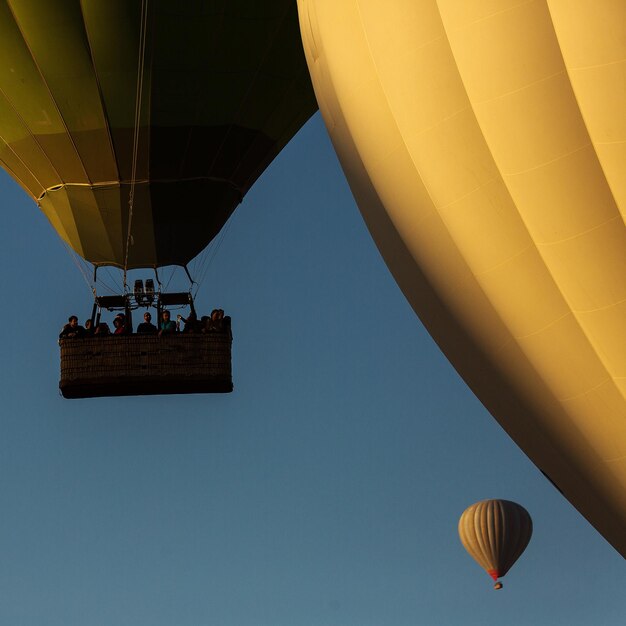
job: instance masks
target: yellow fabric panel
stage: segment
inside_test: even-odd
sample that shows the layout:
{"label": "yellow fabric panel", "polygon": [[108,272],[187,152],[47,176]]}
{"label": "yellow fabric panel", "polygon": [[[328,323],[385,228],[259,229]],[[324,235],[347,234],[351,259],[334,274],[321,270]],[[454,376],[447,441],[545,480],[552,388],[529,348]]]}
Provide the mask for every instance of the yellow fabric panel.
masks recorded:
{"label": "yellow fabric panel", "polygon": [[548,5],[566,68],[590,137],[623,219],[626,220],[626,177],[623,172],[626,161],[626,11],[626,2],[619,0],[592,2],[585,0],[549,0]]}
{"label": "yellow fabric panel", "polygon": [[39,73],[53,97],[67,132],[82,162],[90,182],[97,182],[117,180],[118,175],[107,124],[92,63],[89,45],[85,34],[80,4],[70,0],[61,0],[60,2],[39,4],[19,2],[10,2],[12,11],[30,52],[37,61]]}
{"label": "yellow fabric panel", "polygon": [[[149,184],[137,184],[134,189],[134,202],[132,218],[132,230],[128,260],[129,266],[150,266],[150,259],[156,258],[156,243],[154,239],[154,230],[152,206],[150,195],[151,191]],[[127,230],[128,226],[126,221],[131,189],[130,185],[124,184],[117,188],[105,188],[96,192],[102,213],[102,207],[111,204],[116,205],[115,220],[114,222],[104,210],[104,218],[106,227],[112,242],[122,242],[123,248],[119,250],[120,266],[125,262],[121,250],[126,248]],[[99,237],[96,233],[93,244],[96,245]],[[118,221],[121,214],[123,222]],[[107,258],[103,256],[103,261]]]}
{"label": "yellow fabric panel", "polygon": [[5,141],[0,138],[0,166],[4,168],[24,189],[33,199],[37,198],[44,190],[28,168]]}
{"label": "yellow fabric panel", "polygon": [[[106,113],[113,127],[133,129],[135,122],[137,76],[139,41],[139,30],[138,26],[141,3],[113,1],[107,2],[81,2],[85,30],[91,44],[94,68],[98,70],[98,80],[106,106]],[[143,102],[141,118],[145,121],[149,110],[149,103]],[[150,62],[145,64],[145,79],[150,80]],[[118,94],[130,94],[131,97],[119,97]],[[149,83],[145,87],[148,94]]]}
{"label": "yellow fabric panel", "polygon": [[[626,300],[626,282],[623,277],[626,266],[626,230],[617,223],[620,218],[613,196],[593,148],[558,47],[550,15],[544,3],[537,0],[477,21],[470,19],[447,32],[450,44],[485,138],[501,170],[521,217],[536,243],[549,239],[550,246],[539,245],[539,253],[572,311],[604,308]],[[604,324],[594,324],[590,317],[577,318],[601,361],[625,324],[617,309],[614,316],[604,316]],[[532,32],[533,42],[529,63],[518,69],[516,59],[526,59],[527,41]],[[451,13],[459,3],[440,2]],[[502,59],[509,61],[510,73],[503,72]],[[577,377],[571,377],[570,386],[581,385]],[[572,343],[572,353],[584,348]],[[448,13],[442,10],[444,21]]]}
{"label": "yellow fabric panel", "polygon": [[81,226],[81,241],[84,252],[84,256],[96,263],[109,259],[116,259],[119,263],[123,263],[123,243],[126,237],[123,220],[127,212],[127,203],[121,197],[119,184],[92,189],[88,187],[69,186],[64,190],[70,200],[71,206],[76,220]]}
{"label": "yellow fabric panel", "polygon": [[59,234],[64,242],[66,243],[79,254],[83,255],[83,249],[81,239],[79,236],[76,223],[67,193],[62,188],[57,191],[50,194],[46,194],[39,203],[39,207],[50,222],[52,226]]}
{"label": "yellow fabric panel", "polygon": [[[593,440],[597,440],[598,447],[604,451],[603,461],[610,463],[617,459],[626,458],[626,421],[615,423],[613,419],[614,415],[619,414],[623,400],[623,389],[620,391],[618,386],[613,385],[611,381],[606,381],[590,391],[563,400],[563,405],[569,414],[581,416],[576,422],[582,425],[584,436]],[[626,475],[614,474],[622,485],[626,488]],[[594,414],[595,422],[591,423],[583,418],[590,414]]]}
{"label": "yellow fabric panel", "polygon": [[[128,219],[127,215],[130,185],[111,184],[93,188],[86,186],[71,185],[55,190],[49,191],[40,202],[40,206],[50,221],[53,222],[55,211],[59,213],[59,219],[68,236],[69,242],[73,248],[76,240],[77,250],[81,255],[91,259],[94,264],[113,262],[119,266],[123,266],[125,259],[124,251],[127,237]],[[155,247],[149,187],[146,183],[135,186],[136,203],[133,213],[133,234],[129,257],[129,266],[136,266],[139,259],[154,259]],[[76,223],[81,225],[81,236],[79,242],[75,233]]]}
{"label": "yellow fabric panel", "polygon": [[55,169],[58,174],[56,182],[67,181],[88,183],[85,171],[72,143],[55,103],[28,48],[7,4],[0,2],[0,22],[3,26],[0,38],[0,58],[7,60],[0,64],[0,83],[3,87],[4,96],[23,121],[23,134],[16,142],[33,142],[33,136],[37,137],[37,143],[51,163],[55,163]]}
{"label": "yellow fabric panel", "polygon": [[11,9],[33,58],[37,59],[37,67],[46,86],[54,96],[56,105],[63,120],[64,128],[81,160],[90,182],[117,180],[118,175],[97,81],[94,73],[89,46],[82,24],[82,16],[79,3],[67,1],[53,5],[13,2]]}
{"label": "yellow fabric panel", "polygon": [[[118,1],[81,3],[85,32],[90,41],[93,67],[92,71],[97,79],[106,111],[107,122],[113,135],[119,180],[130,181],[132,177],[135,120],[137,105],[138,64],[141,3],[122,2]],[[135,178],[142,181],[151,177],[149,165],[151,142],[151,97],[154,38],[151,45],[146,45],[142,79],[142,96],[140,106]]]}
{"label": "yellow fabric panel", "polygon": [[[590,175],[601,182],[602,172],[592,146],[588,145],[572,153],[566,158],[555,160],[538,169],[507,177],[506,184],[511,193],[525,209],[525,219],[533,233],[535,242],[539,245],[549,246],[577,236],[619,217],[615,210],[614,199],[608,186],[602,184],[594,186],[589,184]],[[567,206],[568,219],[563,219],[563,213],[554,207]],[[563,184],[555,185],[552,181],[563,181]]]}
{"label": "yellow fabric panel", "polygon": [[626,556],[626,500],[617,455],[625,453],[611,441],[622,436],[626,415],[623,374],[626,361],[624,301],[626,241],[612,186],[578,103],[546,2],[515,2],[400,0],[383,4],[370,0],[299,0],[301,30],[310,70],[321,111],[366,222],[403,291],[450,360],[494,416],[541,469],[550,475],[576,507]]}
{"label": "yellow fabric panel", "polygon": [[19,178],[28,191],[32,198],[36,200],[46,188],[56,183],[58,176],[47,157],[35,139],[28,132],[18,114],[11,106],[0,91],[0,118],[3,122],[0,140],[7,147],[2,149],[2,160],[8,164],[12,172],[19,173]]}

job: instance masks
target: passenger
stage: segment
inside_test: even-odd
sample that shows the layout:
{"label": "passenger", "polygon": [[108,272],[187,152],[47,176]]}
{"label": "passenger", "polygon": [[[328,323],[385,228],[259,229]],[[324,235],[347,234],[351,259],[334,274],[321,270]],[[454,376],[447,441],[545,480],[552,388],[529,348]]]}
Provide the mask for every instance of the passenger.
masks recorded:
{"label": "passenger", "polygon": [[[115,332],[114,334],[132,334],[132,330],[133,330],[131,325],[126,317],[126,315],[122,313],[118,313],[113,321],[115,326],[115,319],[120,320],[123,328],[123,332]],[[118,327],[116,324],[116,331]]]}
{"label": "passenger", "polygon": [[92,325],[92,321],[91,319],[87,319],[84,324],[85,334],[86,337],[90,337],[94,335],[94,329]]}
{"label": "passenger", "polygon": [[102,337],[111,335],[111,332],[109,327],[107,323],[105,322],[100,322],[96,328],[94,334],[94,336]]}
{"label": "passenger", "polygon": [[223,330],[223,326],[222,319],[220,319],[220,310],[214,309],[211,313],[210,319],[209,319],[205,328],[205,332],[220,332]]}
{"label": "passenger", "polygon": [[160,325],[160,328],[158,333],[159,337],[165,334],[174,334],[177,330],[176,323],[170,319],[170,312],[165,309],[162,313],[162,317]]}
{"label": "passenger", "polygon": [[205,333],[207,332],[207,325],[210,320],[209,316],[205,315],[201,317],[199,325],[200,331],[200,332]]}
{"label": "passenger", "polygon": [[65,325],[59,335],[59,339],[72,338],[76,338],[84,336],[85,332],[84,328],[78,324],[78,320],[77,316],[73,315],[68,318],[68,324]]}
{"label": "passenger", "polygon": [[186,318],[182,318],[182,320],[185,324],[182,332],[185,334],[193,333],[197,333],[201,331],[197,318],[196,312],[190,312],[189,316],[185,319]]}
{"label": "passenger", "polygon": [[129,334],[126,327],[124,323],[124,318],[119,315],[114,318],[113,323],[115,327],[114,335],[124,335]]}
{"label": "passenger", "polygon": [[137,334],[157,334],[158,330],[156,326],[151,323],[151,314],[147,311],[144,315],[144,321],[138,325],[137,330]]}

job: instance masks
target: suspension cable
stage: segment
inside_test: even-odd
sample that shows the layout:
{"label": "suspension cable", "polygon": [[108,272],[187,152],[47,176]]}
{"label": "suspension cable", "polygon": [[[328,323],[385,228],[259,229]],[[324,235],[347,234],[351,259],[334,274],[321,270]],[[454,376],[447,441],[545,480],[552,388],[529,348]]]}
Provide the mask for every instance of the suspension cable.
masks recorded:
{"label": "suspension cable", "polygon": [[196,283],[196,292],[193,297],[195,297],[209,270],[218,252],[224,241],[232,223],[234,215],[233,213],[219,234],[214,246],[211,246],[211,249],[204,260],[201,262],[201,266]]}
{"label": "suspension cable", "polygon": [[129,197],[129,211],[127,237],[123,273],[123,288],[125,293],[127,288],[127,275],[129,251],[132,240],[132,223],[138,159],[141,113],[145,59],[148,6],[148,0],[142,0],[141,8],[138,61],[134,127],[133,150],[131,181]]}
{"label": "suspension cable", "polygon": [[85,266],[80,262],[84,260],[71,248],[71,247],[68,243],[63,240],[61,240],[70,257],[72,261],[78,269],[86,283],[90,291],[95,294],[95,288],[93,284],[89,279],[89,275],[86,270]]}

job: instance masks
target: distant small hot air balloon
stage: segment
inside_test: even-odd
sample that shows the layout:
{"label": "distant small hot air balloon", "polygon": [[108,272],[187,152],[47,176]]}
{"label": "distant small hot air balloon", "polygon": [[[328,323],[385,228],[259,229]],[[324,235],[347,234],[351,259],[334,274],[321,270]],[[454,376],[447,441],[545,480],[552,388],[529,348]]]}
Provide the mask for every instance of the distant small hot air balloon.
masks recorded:
{"label": "distant small hot air balloon", "polygon": [[526,548],[532,535],[532,521],[528,512],[521,506],[511,501],[496,499],[477,502],[466,509],[461,516],[458,527],[459,536],[464,547],[475,560],[495,581],[494,589],[501,589],[503,584],[497,580],[506,574]]}

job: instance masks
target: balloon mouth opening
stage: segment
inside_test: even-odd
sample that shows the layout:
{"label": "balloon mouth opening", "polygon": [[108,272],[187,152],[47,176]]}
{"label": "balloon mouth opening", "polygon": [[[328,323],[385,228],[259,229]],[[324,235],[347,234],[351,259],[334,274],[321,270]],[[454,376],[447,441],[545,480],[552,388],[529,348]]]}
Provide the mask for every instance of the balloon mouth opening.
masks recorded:
{"label": "balloon mouth opening", "polygon": [[498,570],[494,569],[492,569],[487,571],[488,573],[496,583],[497,582],[500,575]]}
{"label": "balloon mouth opening", "polygon": [[499,575],[499,571],[495,569],[491,569],[493,570],[488,570],[488,574],[491,576],[495,583],[494,585],[494,589],[497,590],[502,589],[503,585],[499,580],[498,582]]}

